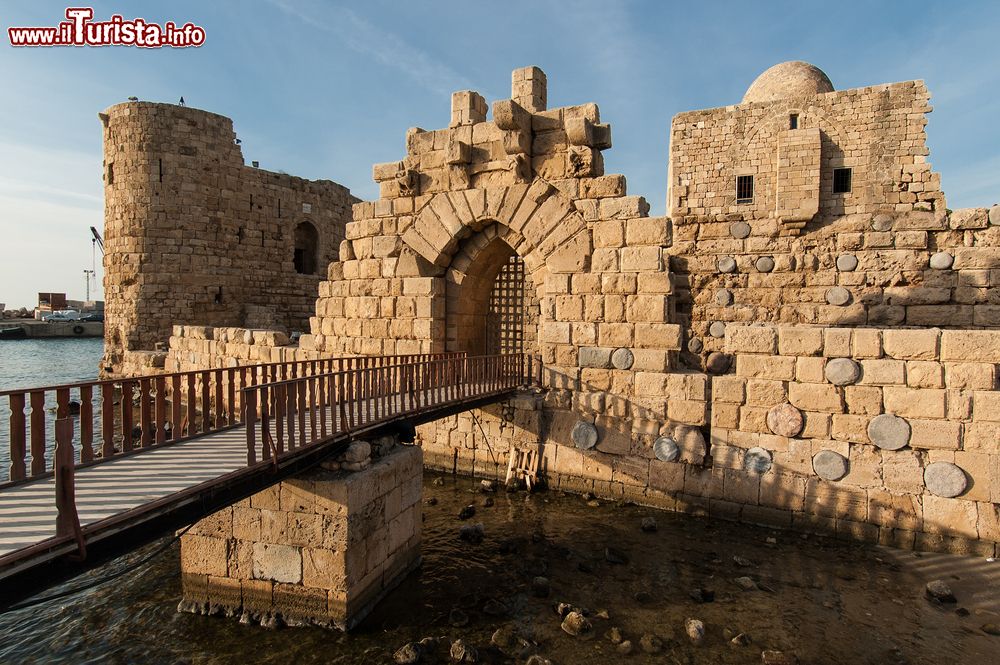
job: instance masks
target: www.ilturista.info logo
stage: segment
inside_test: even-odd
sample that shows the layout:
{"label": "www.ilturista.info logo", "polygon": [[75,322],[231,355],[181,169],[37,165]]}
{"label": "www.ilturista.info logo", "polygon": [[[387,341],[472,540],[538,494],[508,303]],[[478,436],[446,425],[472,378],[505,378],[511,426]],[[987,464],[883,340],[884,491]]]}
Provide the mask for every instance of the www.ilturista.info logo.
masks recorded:
{"label": "www.ilturista.info logo", "polygon": [[171,21],[161,25],[138,18],[127,20],[120,15],[114,15],[107,21],[92,21],[94,13],[91,7],[70,7],[65,10],[66,20],[53,27],[9,27],[7,31],[11,45],[16,47],[87,46],[134,46],[146,48],[172,47],[177,48],[201,46],[205,42],[206,34],[204,28],[189,22],[180,27]]}

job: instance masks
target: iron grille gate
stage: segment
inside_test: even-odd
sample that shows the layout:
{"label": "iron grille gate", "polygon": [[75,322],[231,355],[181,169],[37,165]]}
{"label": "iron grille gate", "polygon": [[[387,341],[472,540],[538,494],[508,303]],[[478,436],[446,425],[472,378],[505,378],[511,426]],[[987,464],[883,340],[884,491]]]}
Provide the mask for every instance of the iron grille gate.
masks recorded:
{"label": "iron grille gate", "polygon": [[525,272],[524,261],[514,253],[501,268],[495,279],[490,296],[486,330],[487,354],[505,354],[522,353],[524,348],[525,306]]}

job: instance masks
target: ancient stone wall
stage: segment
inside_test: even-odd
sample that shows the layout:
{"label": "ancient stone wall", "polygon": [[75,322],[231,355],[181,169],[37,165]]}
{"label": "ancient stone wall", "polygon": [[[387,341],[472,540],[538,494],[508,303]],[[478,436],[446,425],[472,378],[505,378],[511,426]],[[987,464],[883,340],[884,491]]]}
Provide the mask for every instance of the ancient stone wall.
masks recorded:
{"label": "ancient stone wall", "polygon": [[997,380],[1000,367],[1000,330],[973,330],[838,328],[791,326],[731,326],[726,332],[726,349],[736,357],[735,374],[712,380],[711,476],[704,493],[720,512],[731,512],[748,521],[840,533],[851,537],[903,547],[968,550],[970,541],[982,541],[971,549],[989,554],[1000,539],[1000,398]]}
{"label": "ancient stone wall", "polygon": [[230,119],[204,111],[167,104],[130,102],[113,106],[100,116],[104,126],[106,349],[105,366],[119,372],[128,363],[141,367],[146,360],[130,361],[127,356],[167,341],[174,323],[280,328],[288,331],[305,329],[314,306],[316,287],[336,253],[354,199],[347,189],[330,181],[311,181],[246,166]]}
{"label": "ancient stone wall", "polygon": [[[301,473],[203,519],[181,537],[182,609],[199,613],[222,613],[269,625],[284,623],[331,625],[346,630],[362,619],[377,601],[420,563],[422,464],[418,447],[381,447],[378,458],[339,462],[332,460],[317,469]],[[351,458],[351,449],[341,459]]]}
{"label": "ancient stone wall", "polygon": [[[592,104],[547,110],[544,74],[532,67],[513,72],[512,99],[495,102],[490,122],[483,98],[468,91],[453,95],[451,127],[435,131],[409,130],[405,158],[373,168],[382,196],[356,205],[339,255],[321,284],[310,331],[296,347],[248,344],[242,330],[171,337],[170,368],[321,356],[459,351],[481,354],[493,323],[487,301],[501,268],[514,256],[524,262],[526,305],[522,348],[544,361],[541,390],[506,402],[437,421],[417,429],[427,466],[491,477],[503,476],[512,449],[538,450],[541,474],[551,486],[669,508],[930,549],[995,548],[997,433],[994,423],[974,406],[995,400],[1000,349],[995,347],[1000,269],[1000,207],[947,211],[927,163],[922,131],[927,92],[917,83],[815,95],[814,103],[753,101],[717,112],[750,115],[773,104],[785,124],[796,109],[798,128],[760,126],[760,161],[773,150],[774,169],[767,208],[749,215],[722,210],[651,219],[644,199],[626,194],[624,176],[604,174],[600,151],[610,147],[610,130]],[[849,208],[829,204],[833,126],[818,106],[831,99],[859,198]],[[873,427],[909,432],[901,450],[878,448],[867,433]],[[683,152],[725,171],[728,152],[710,143]],[[956,496],[941,496],[935,476],[968,483]],[[802,420],[800,431],[776,434],[767,417],[773,406],[775,428]],[[871,155],[856,133],[884,133]],[[839,481],[827,471],[844,462],[848,469]],[[773,321],[781,329],[732,325]],[[691,141],[708,128],[692,125]],[[856,370],[855,383],[838,383]]]}

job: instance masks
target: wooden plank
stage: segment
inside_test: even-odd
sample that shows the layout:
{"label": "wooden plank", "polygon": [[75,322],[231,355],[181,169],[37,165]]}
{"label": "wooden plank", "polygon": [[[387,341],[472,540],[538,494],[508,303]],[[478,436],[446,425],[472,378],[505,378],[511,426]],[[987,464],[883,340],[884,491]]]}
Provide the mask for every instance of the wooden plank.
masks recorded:
{"label": "wooden plank", "polygon": [[246,404],[247,408],[245,417],[246,431],[247,461],[248,466],[256,463],[257,422],[257,389],[250,390],[245,393]]}
{"label": "wooden plank", "polygon": [[206,433],[212,431],[211,402],[211,372],[205,370],[200,373],[201,405],[202,414],[201,425],[201,432]]}
{"label": "wooden plank", "polygon": [[30,441],[31,461],[30,470],[32,476],[45,473],[46,469],[45,452],[45,436],[46,432],[45,413],[45,393],[41,391],[32,391],[30,395],[31,412],[30,417]]}
{"label": "wooden plank", "polygon": [[182,396],[181,377],[175,374],[171,379],[171,424],[170,439],[175,439],[182,436],[180,424],[182,417]]}
{"label": "wooden plank", "polygon": [[121,385],[121,399],[120,403],[121,411],[122,451],[130,451],[134,449],[133,423],[133,403],[132,399],[133,395],[134,385],[134,381],[123,381]]}
{"label": "wooden plank", "polygon": [[26,401],[24,393],[11,393],[8,398],[10,411],[9,425],[10,437],[10,456],[9,479],[14,480],[20,480],[25,478],[26,438],[26,422],[24,410]]}
{"label": "wooden plank", "polygon": [[154,423],[154,439],[156,444],[163,444],[166,440],[166,380],[163,376],[155,378],[154,383],[155,394]]}
{"label": "wooden plank", "polygon": [[213,372],[214,394],[215,400],[214,407],[214,428],[219,429],[225,426],[227,422],[226,417],[224,400],[223,398],[224,392],[223,371],[218,369]]}
{"label": "wooden plank", "polygon": [[152,425],[151,392],[151,380],[148,378],[142,378],[139,383],[140,387],[140,418],[141,436],[140,443],[141,447],[147,447],[153,444],[154,437],[154,433]]}
{"label": "wooden plank", "polygon": [[85,385],[80,387],[79,391],[80,399],[80,461],[84,463],[92,461],[94,456],[93,445],[93,385]]}
{"label": "wooden plank", "polygon": [[196,384],[197,378],[195,373],[190,373],[186,375],[187,389],[187,402],[186,425],[186,432],[182,433],[181,436],[193,436],[196,432],[197,406],[197,399]]}
{"label": "wooden plank", "polygon": [[114,456],[115,452],[114,439],[115,430],[114,413],[114,385],[110,383],[101,384],[101,391],[102,397],[101,406],[102,428],[102,459],[109,459]]}

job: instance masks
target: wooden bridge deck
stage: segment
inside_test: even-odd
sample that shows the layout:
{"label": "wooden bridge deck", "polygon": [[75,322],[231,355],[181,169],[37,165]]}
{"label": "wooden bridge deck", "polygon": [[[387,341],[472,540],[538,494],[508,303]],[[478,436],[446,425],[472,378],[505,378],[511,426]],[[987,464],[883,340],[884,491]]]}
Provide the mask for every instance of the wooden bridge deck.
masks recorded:
{"label": "wooden bridge deck", "polygon": [[[216,370],[213,378],[206,371],[168,377],[142,377],[122,380],[122,399],[114,402],[110,382],[10,391],[11,421],[12,482],[0,485],[0,581],[8,591],[12,584],[39,587],[47,576],[35,573],[49,563],[74,570],[148,540],[167,529],[185,525],[313,465],[343,447],[348,441],[403,422],[417,424],[504,399],[529,384],[531,363],[518,355],[469,357],[461,356],[368,360],[370,366],[267,382],[243,381],[237,394],[232,370]],[[120,421],[108,410],[103,411],[103,445],[91,461],[84,453],[90,449],[91,433],[82,431],[94,413],[86,408],[75,421],[68,411],[70,391],[79,389],[84,407],[88,407],[92,387],[102,390],[104,409],[120,408]],[[174,441],[163,441],[167,411],[163,393],[181,397],[185,381],[187,401],[171,403],[172,422],[184,422],[202,433]],[[58,414],[54,428],[46,429],[44,391],[56,392]],[[139,422],[134,429],[132,398],[139,387]],[[26,440],[31,442],[31,476],[26,476]],[[51,471],[41,464],[54,449]],[[30,400],[30,430],[23,410]],[[74,426],[81,427],[80,439],[74,438]],[[182,405],[189,417],[180,419]]]}
{"label": "wooden bridge deck", "polygon": [[[245,427],[240,425],[230,429],[212,433],[175,444],[79,469],[75,473],[77,509],[82,527],[206,482],[246,466],[247,449]],[[19,549],[33,545],[56,535],[55,479],[50,477],[0,490],[0,556]]]}

